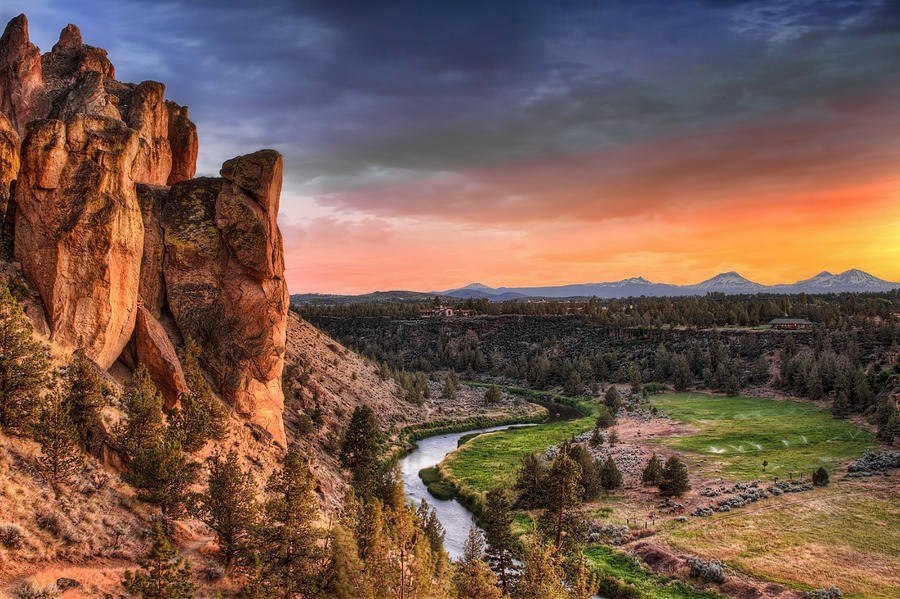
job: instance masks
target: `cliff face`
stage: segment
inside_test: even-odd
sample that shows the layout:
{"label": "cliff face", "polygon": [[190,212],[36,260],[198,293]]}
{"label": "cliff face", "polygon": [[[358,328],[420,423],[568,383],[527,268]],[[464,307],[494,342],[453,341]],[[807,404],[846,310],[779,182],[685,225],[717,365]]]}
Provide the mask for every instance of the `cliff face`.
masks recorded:
{"label": "cliff face", "polygon": [[[104,50],[84,44],[77,26],[68,25],[51,51],[43,54],[29,41],[27,19],[23,14],[9,22],[0,40],[0,224],[24,274],[41,296],[52,343],[67,352],[79,347],[100,366],[107,369],[122,356],[124,363],[145,362],[172,407],[185,388],[175,346],[190,334],[202,348],[201,362],[225,399],[230,401],[239,415],[265,428],[284,446],[282,377],[288,302],[281,235],[276,222],[282,181],[282,158],[276,151],[264,150],[224,162],[219,178],[194,179],[199,138],[186,108],[165,99],[165,85],[151,81],[134,84],[115,81],[115,70]],[[168,330],[160,321],[175,323]]]}

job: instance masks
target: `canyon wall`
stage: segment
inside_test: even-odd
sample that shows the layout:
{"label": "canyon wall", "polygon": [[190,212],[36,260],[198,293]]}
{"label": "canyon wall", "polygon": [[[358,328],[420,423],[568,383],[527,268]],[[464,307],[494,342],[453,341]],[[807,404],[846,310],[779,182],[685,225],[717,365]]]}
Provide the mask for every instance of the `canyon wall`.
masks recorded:
{"label": "canyon wall", "polygon": [[29,41],[27,20],[23,14],[10,21],[0,39],[0,229],[24,275],[41,296],[52,343],[65,352],[80,348],[101,367],[109,368],[119,359],[133,367],[138,360],[147,366],[171,409],[186,388],[176,349],[188,335],[202,347],[200,361],[218,391],[240,416],[266,429],[277,443],[284,445],[282,374],[289,299],[285,282],[282,241],[277,221],[282,179],[282,157],[269,149],[226,160],[217,178],[195,178],[199,136],[186,107],[165,99],[165,86],[159,82],[126,83],[115,80],[115,69],[104,50],[84,44],[78,27],[66,25],[52,51],[43,54]]}

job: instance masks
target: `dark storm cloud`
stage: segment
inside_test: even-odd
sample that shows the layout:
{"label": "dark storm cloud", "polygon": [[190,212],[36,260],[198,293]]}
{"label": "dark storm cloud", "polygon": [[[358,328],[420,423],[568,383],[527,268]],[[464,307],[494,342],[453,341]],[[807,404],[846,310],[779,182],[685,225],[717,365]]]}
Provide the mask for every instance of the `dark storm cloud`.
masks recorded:
{"label": "dark storm cloud", "polygon": [[22,10],[30,14],[34,36],[46,51],[65,22],[80,24],[87,42],[107,48],[123,80],[160,79],[167,83],[169,97],[191,106],[202,136],[201,170],[214,171],[224,158],[256,146],[273,146],[286,153],[288,188],[313,193],[375,181],[392,180],[507,161],[593,151],[618,143],[804,105],[849,90],[861,93],[875,88],[899,73],[900,41],[896,4],[846,1],[744,2],[298,2],[264,0],[257,2],[151,2],[104,0],[13,2],[0,13],[5,19]]}

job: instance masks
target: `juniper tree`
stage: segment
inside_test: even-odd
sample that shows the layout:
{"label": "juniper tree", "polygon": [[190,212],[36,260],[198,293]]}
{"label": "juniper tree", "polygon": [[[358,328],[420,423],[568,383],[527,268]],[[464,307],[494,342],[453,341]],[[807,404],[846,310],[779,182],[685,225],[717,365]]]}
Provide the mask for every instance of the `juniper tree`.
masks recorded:
{"label": "juniper tree", "polygon": [[481,534],[473,524],[470,528],[462,558],[457,564],[453,579],[453,584],[458,597],[464,597],[470,599],[498,599],[502,596],[502,592],[497,586],[497,577],[484,560],[484,540]]}
{"label": "juniper tree", "polygon": [[812,477],[813,484],[816,486],[826,486],[829,482],[829,474],[827,470],[823,467],[819,467],[816,471],[813,472]]}
{"label": "juniper tree", "polygon": [[196,596],[197,588],[193,581],[193,574],[190,564],[178,557],[178,550],[172,545],[159,520],[154,520],[151,531],[152,544],[148,553],[138,561],[143,571],[125,571],[123,585],[128,593],[146,599],[190,599]]}
{"label": "juniper tree", "polygon": [[38,405],[38,397],[47,380],[48,363],[44,347],[33,338],[33,328],[31,322],[11,293],[6,283],[0,283],[0,428],[13,432],[27,432],[32,424]]}
{"label": "juniper tree", "polygon": [[83,465],[83,457],[78,446],[78,436],[71,419],[69,406],[63,393],[58,386],[45,396],[41,403],[34,431],[36,440],[40,443],[42,455],[39,462],[43,473],[53,490],[55,496],[59,498],[62,486],[68,483],[72,477]]}
{"label": "juniper tree", "polygon": [[685,391],[693,384],[693,374],[687,358],[684,354],[679,353],[674,355],[672,362],[672,380],[676,391]]}
{"label": "juniper tree", "polygon": [[216,398],[203,374],[198,360],[201,350],[192,337],[187,336],[181,360],[188,391],[180,396],[180,406],[169,413],[169,423],[175,437],[187,452],[199,451],[209,439],[221,439],[224,434],[226,411],[221,402]]}
{"label": "juniper tree", "polygon": [[611,384],[604,397],[604,403],[613,418],[621,406],[621,398],[615,386]]}
{"label": "juniper tree", "polygon": [[496,404],[500,402],[502,398],[502,393],[499,387],[495,385],[491,385],[486,392],[484,398],[486,404],[491,405]]}
{"label": "juniper tree", "polygon": [[571,444],[568,448],[569,456],[578,463],[581,468],[580,487],[581,485],[581,498],[585,501],[591,501],[599,496],[601,489],[601,482],[599,470],[597,463],[583,445],[579,444]]}
{"label": "juniper tree", "polygon": [[569,596],[564,583],[564,573],[563,564],[557,550],[551,542],[539,542],[534,540],[525,543],[524,549],[522,574],[512,596],[516,599],[568,599]]}
{"label": "juniper tree", "polygon": [[266,486],[268,497],[264,505],[264,517],[257,533],[259,550],[261,554],[261,574],[269,590],[282,597],[313,596],[318,586],[319,568],[322,552],[318,542],[324,536],[316,524],[318,504],[315,494],[315,482],[310,471],[308,460],[292,447],[285,456],[280,469],[271,475]]}
{"label": "juniper tree", "polygon": [[138,499],[159,506],[165,516],[180,516],[189,497],[189,489],[195,482],[199,473],[200,465],[190,460],[176,439],[168,438],[160,438],[142,445],[136,452],[128,469],[122,475],[123,480],[136,488]]}
{"label": "juniper tree", "polygon": [[125,420],[116,428],[116,437],[128,460],[133,460],[141,448],[152,444],[163,438],[165,431],[163,412],[163,400],[144,365],[139,365],[133,374],[131,380],[125,385],[122,396],[122,403],[125,413]]}
{"label": "juniper tree", "polygon": [[102,426],[101,417],[101,411],[107,403],[104,386],[99,369],[94,362],[87,357],[81,348],[74,352],[66,374],[66,382],[69,389],[68,395],[71,419],[78,433],[79,440],[83,448],[87,451],[95,454],[99,452],[102,441],[96,437]]}
{"label": "juniper tree", "polygon": [[457,396],[459,383],[456,373],[452,370],[450,370],[444,380],[443,392],[442,394],[444,398],[451,400],[455,400]]}
{"label": "juniper tree", "polygon": [[601,466],[599,470],[600,485],[607,491],[612,491],[622,486],[622,476],[611,455],[607,457],[607,458]]}
{"label": "juniper tree", "polygon": [[643,484],[657,486],[660,482],[662,478],[662,471],[663,469],[661,461],[654,452],[651,457],[642,473],[642,480]]}
{"label": "juniper tree", "polygon": [[676,456],[672,456],[667,459],[663,468],[661,478],[658,487],[662,495],[667,496],[680,496],[690,488],[687,466]]}
{"label": "juniper tree", "polygon": [[242,471],[236,452],[231,451],[223,458],[220,454],[209,458],[209,472],[206,491],[199,497],[197,508],[197,516],[215,532],[220,550],[226,567],[230,568],[236,565],[246,557],[248,544],[252,539],[252,534],[258,521],[259,509],[256,499],[256,485],[251,471]]}

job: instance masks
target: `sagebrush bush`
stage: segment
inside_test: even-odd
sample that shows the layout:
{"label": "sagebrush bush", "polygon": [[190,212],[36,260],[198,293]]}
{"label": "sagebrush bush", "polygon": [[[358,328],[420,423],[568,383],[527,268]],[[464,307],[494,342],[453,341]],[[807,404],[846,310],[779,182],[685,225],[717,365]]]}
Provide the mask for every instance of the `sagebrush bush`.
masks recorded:
{"label": "sagebrush bush", "polygon": [[691,576],[702,580],[708,582],[725,583],[726,576],[723,564],[719,561],[706,561],[696,557],[693,557],[688,560],[691,572]]}
{"label": "sagebrush bush", "polygon": [[842,592],[838,587],[832,586],[824,589],[817,589],[805,592],[803,596],[807,599],[840,599],[844,596]]}
{"label": "sagebrush bush", "polygon": [[48,532],[57,537],[61,537],[64,526],[63,520],[57,511],[44,510],[38,513],[35,518],[37,524],[39,528]]}
{"label": "sagebrush bush", "polygon": [[24,530],[18,524],[10,523],[0,523],[0,545],[9,549],[17,549],[21,547],[24,541],[25,535]]}
{"label": "sagebrush bush", "polygon": [[55,599],[61,595],[59,588],[54,584],[43,587],[31,581],[27,581],[18,588],[16,595],[17,599]]}

